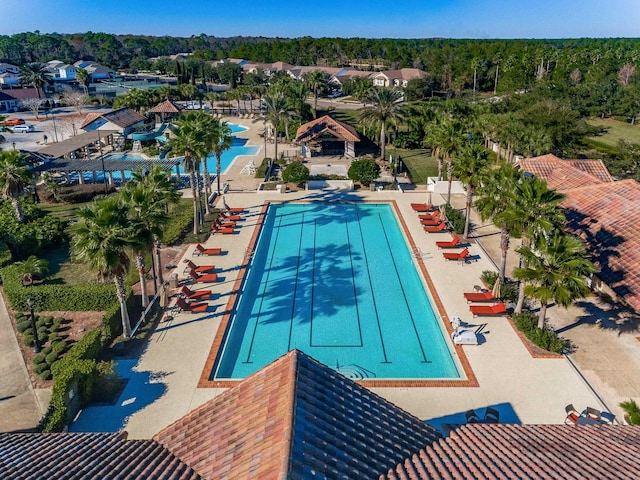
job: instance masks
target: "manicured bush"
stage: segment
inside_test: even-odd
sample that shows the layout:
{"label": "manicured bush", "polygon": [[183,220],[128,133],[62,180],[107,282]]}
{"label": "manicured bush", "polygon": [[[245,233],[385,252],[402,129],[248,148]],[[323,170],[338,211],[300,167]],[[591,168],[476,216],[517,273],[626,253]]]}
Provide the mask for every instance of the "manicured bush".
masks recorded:
{"label": "manicured bush", "polygon": [[16,324],[16,328],[18,332],[23,333],[28,329],[31,328],[31,322],[28,320],[24,321],[22,321]]}
{"label": "manicured bush", "polygon": [[44,323],[44,325],[48,327],[52,325],[53,323],[53,317],[51,316],[46,316],[41,318]]}
{"label": "manicured bush", "polygon": [[57,359],[58,358],[58,354],[55,352],[51,352],[50,354],[46,355],[45,360],[48,365],[52,365]]}
{"label": "manicured bush", "polygon": [[60,340],[61,339],[58,333],[57,332],[53,332],[49,334],[47,338],[50,343],[55,343],[55,342]]}
{"label": "manicured bush", "polygon": [[380,168],[376,162],[372,159],[362,159],[358,160],[354,160],[351,165],[348,171],[348,178],[352,180],[357,181],[365,185],[369,184],[379,177],[380,172]]}
{"label": "manicured bush", "polygon": [[4,241],[0,241],[0,268],[10,264],[12,261],[12,255],[10,250],[6,243]]}
{"label": "manicured bush", "polygon": [[444,204],[444,211],[448,222],[451,226],[453,230],[456,234],[462,234],[464,231],[465,223],[465,219],[464,214],[447,204]]}
{"label": "manicured bush", "polygon": [[52,346],[48,346],[44,348],[43,348],[40,355],[42,355],[45,357],[53,351],[53,350]]}
{"label": "manicured bush", "polygon": [[176,243],[183,237],[185,233],[191,229],[193,222],[193,208],[191,200],[186,199],[182,199],[178,205],[173,207],[168,221],[164,227],[161,239],[161,243],[165,245],[170,245]]}
{"label": "manicured bush", "polygon": [[31,335],[24,335],[23,338],[23,344],[28,347],[34,346],[34,337]]}
{"label": "manicured bush", "polygon": [[20,312],[15,315],[16,322],[30,321],[30,317],[21,312]]}
{"label": "manicured bush", "polygon": [[67,346],[67,342],[60,338],[59,340],[53,343],[53,350],[54,352],[60,354],[62,353],[66,350]]}
{"label": "manicured bush", "polygon": [[537,346],[551,352],[558,353],[563,353],[568,350],[570,344],[569,341],[559,336],[551,329],[547,327],[540,329],[537,326],[538,318],[533,312],[523,312],[512,316],[514,323],[519,330],[523,332],[528,339]]}
{"label": "manicured bush", "polygon": [[34,365],[45,363],[45,355],[44,351],[34,357],[32,361]]}
{"label": "manicured bush", "polygon": [[58,326],[58,327],[64,323],[65,319],[62,317],[55,317],[53,320],[53,326]]}
{"label": "manicured bush", "polygon": [[61,326],[53,325],[49,328],[49,330],[51,333],[55,333],[59,331],[60,327]]}
{"label": "manicured bush", "polygon": [[49,370],[43,370],[39,375],[42,380],[47,381],[52,379],[53,377],[52,372]]}
{"label": "manicured bush", "polygon": [[268,169],[271,162],[271,158],[265,157],[267,158],[263,158],[262,162],[260,165],[256,170],[255,178],[266,178],[267,172]]}
{"label": "manicured bush", "polygon": [[50,366],[46,363],[42,362],[44,363],[39,363],[35,365],[34,365],[33,369],[34,373],[39,375],[40,374],[44,371],[46,370],[50,370]]}
{"label": "manicured bush", "polygon": [[493,287],[499,276],[498,272],[488,270],[484,270],[481,275],[481,279],[490,289],[493,288]]}
{"label": "manicured bush", "polygon": [[306,166],[299,162],[293,162],[285,167],[282,173],[282,178],[285,182],[299,184],[303,183],[307,181],[309,177],[309,170]]}
{"label": "manicured bush", "polygon": [[48,331],[47,327],[40,327],[42,328],[38,328],[37,333],[38,331],[38,338],[42,340],[40,341],[45,341],[45,339],[47,339],[49,335],[49,331]]}

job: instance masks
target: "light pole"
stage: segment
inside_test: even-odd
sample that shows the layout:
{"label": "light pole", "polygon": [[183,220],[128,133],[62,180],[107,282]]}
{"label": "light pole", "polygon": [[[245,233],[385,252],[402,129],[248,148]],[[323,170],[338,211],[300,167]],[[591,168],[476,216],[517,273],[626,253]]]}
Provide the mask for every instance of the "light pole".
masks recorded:
{"label": "light pole", "polygon": [[105,191],[105,195],[108,195],[108,191],[106,175],[104,160],[104,157],[101,144],[100,130],[98,129],[97,128],[98,138],[98,148],[99,148],[101,164],[103,176],[103,180]]}
{"label": "light pole", "polygon": [[33,331],[34,339],[34,347],[33,352],[38,354],[41,350],[41,347],[38,335],[33,306],[33,301],[30,297],[26,300],[30,310],[31,326]]}

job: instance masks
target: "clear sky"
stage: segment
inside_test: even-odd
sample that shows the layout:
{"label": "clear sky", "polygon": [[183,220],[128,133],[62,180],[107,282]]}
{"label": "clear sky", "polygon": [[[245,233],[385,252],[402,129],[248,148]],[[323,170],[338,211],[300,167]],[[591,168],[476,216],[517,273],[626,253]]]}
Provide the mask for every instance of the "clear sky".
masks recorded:
{"label": "clear sky", "polygon": [[123,34],[186,36],[205,34],[211,36],[325,37],[414,38],[444,37],[455,38],[562,38],[585,37],[640,37],[640,0],[345,0],[341,1],[229,0],[26,0],[0,0],[0,33],[5,35],[37,30],[43,33],[77,33],[90,31]]}

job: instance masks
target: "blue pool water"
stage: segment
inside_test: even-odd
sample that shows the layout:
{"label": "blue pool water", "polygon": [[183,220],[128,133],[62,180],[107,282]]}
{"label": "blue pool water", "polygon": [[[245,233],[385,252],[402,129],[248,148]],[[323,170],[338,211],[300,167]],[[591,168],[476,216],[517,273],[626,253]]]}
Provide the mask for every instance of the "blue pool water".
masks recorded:
{"label": "blue pool water", "polygon": [[443,379],[460,378],[460,373],[425,290],[391,206],[387,204],[270,204],[239,303],[212,374],[214,380],[244,378],[290,350],[297,348],[352,378],[401,379]]}

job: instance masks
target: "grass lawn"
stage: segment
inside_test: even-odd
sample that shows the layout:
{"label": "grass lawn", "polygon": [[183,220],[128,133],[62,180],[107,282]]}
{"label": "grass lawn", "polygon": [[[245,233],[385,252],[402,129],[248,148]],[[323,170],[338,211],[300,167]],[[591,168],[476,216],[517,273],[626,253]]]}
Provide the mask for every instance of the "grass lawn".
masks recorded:
{"label": "grass lawn", "polygon": [[431,155],[431,150],[422,149],[408,150],[398,149],[397,153],[401,156],[402,160],[410,171],[414,184],[427,184],[427,178],[437,176],[438,170],[438,164],[436,158]]}
{"label": "grass lawn", "polygon": [[588,120],[589,124],[605,131],[600,135],[587,137],[588,143],[595,148],[603,144],[605,153],[610,153],[612,149],[616,151],[619,140],[623,139],[629,142],[640,144],[640,126],[609,119],[592,118]]}

